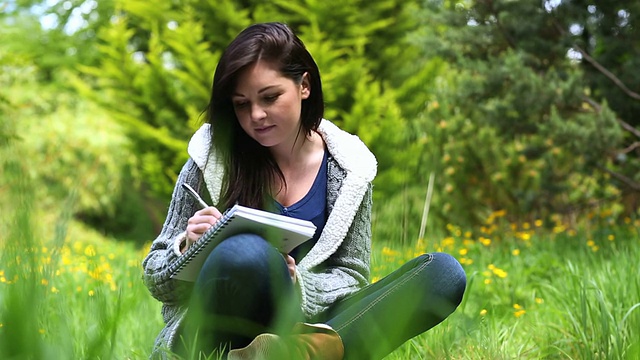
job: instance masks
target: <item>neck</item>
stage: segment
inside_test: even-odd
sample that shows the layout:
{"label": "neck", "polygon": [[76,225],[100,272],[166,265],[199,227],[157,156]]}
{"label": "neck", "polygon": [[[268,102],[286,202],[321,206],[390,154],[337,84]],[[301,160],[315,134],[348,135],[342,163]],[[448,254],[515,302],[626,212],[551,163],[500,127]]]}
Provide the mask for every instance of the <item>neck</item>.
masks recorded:
{"label": "neck", "polygon": [[290,145],[285,145],[278,147],[274,147],[270,149],[273,156],[278,165],[282,170],[306,164],[309,158],[317,149],[319,136],[316,132],[312,132],[310,136],[305,136],[304,132],[300,132],[295,142]]}

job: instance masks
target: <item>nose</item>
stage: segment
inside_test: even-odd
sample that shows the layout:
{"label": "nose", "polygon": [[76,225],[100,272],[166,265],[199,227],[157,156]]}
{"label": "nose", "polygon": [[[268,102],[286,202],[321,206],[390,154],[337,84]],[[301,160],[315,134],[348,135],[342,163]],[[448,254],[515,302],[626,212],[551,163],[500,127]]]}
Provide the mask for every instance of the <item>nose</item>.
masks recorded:
{"label": "nose", "polygon": [[254,121],[258,121],[266,117],[266,111],[258,104],[252,104],[251,109],[251,120]]}

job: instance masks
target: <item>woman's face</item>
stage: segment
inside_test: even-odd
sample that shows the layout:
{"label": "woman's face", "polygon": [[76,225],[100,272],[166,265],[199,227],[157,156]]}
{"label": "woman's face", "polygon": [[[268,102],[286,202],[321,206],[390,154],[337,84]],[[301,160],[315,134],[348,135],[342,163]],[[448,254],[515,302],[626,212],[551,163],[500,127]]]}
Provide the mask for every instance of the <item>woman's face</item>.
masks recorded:
{"label": "woman's face", "polygon": [[268,62],[258,61],[257,63],[249,67],[239,74],[236,88],[231,98],[235,113],[242,128],[249,136],[265,147],[293,146],[300,130],[301,102],[309,97],[310,91],[308,75],[304,74],[302,83],[298,84],[291,79],[284,76],[272,65]]}

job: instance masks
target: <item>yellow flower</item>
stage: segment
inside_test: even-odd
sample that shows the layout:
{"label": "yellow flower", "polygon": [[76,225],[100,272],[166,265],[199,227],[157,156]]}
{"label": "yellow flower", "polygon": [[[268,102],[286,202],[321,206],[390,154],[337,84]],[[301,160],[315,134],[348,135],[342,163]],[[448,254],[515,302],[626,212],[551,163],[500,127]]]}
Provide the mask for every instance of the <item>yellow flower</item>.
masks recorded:
{"label": "yellow flower", "polygon": [[459,250],[459,254],[463,256],[467,254],[468,253],[468,249],[464,248],[463,248]]}
{"label": "yellow flower", "polygon": [[514,315],[517,319],[518,318],[525,314],[527,312],[524,310],[519,310],[515,312],[514,311]]}
{"label": "yellow flower", "polygon": [[42,279],[41,281],[41,285],[47,286],[49,282],[48,281],[47,279]]}
{"label": "yellow flower", "polygon": [[89,296],[92,297],[93,297],[95,293],[94,292],[93,290],[89,290],[88,293]]}
{"label": "yellow flower", "polygon": [[596,244],[595,243],[594,241],[590,239],[590,240],[587,241],[587,245],[591,247],[592,247]]}
{"label": "yellow flower", "polygon": [[591,248],[593,252],[597,252],[599,249],[599,247],[598,246],[595,246],[591,247]]}
{"label": "yellow flower", "polygon": [[519,249],[515,249],[512,251],[512,255],[514,256],[518,256],[520,255],[520,251]]}
{"label": "yellow flower", "polygon": [[541,304],[545,301],[541,298],[535,298],[535,302],[538,304]]}
{"label": "yellow flower", "polygon": [[482,237],[480,237],[479,240],[484,246],[489,246],[491,243],[491,239]]}
{"label": "yellow flower", "polygon": [[383,246],[382,253],[383,255],[393,257],[397,256],[399,254],[398,252],[393,250],[390,248],[385,246],[384,248]]}
{"label": "yellow flower", "polygon": [[507,272],[501,269],[497,268],[493,270],[493,271],[495,275],[501,278],[506,278],[508,274],[507,273]]}
{"label": "yellow flower", "polygon": [[541,227],[543,225],[543,221],[539,219],[534,221],[534,225],[537,227]]}
{"label": "yellow flower", "polygon": [[486,309],[482,309],[480,312],[480,316],[485,316],[487,314],[487,310]]}
{"label": "yellow flower", "polygon": [[522,309],[521,305],[517,304],[519,303],[514,303],[516,304],[513,304],[513,308],[517,310],[518,310]]}
{"label": "yellow flower", "polygon": [[59,291],[56,287],[52,287],[51,290],[52,293],[59,293]]}
{"label": "yellow flower", "polygon": [[484,282],[485,285],[488,285],[492,283],[492,279],[485,279]]}
{"label": "yellow flower", "polygon": [[372,278],[371,283],[374,283],[380,280],[380,277],[378,276],[376,276]]}
{"label": "yellow flower", "polygon": [[611,234],[609,235],[608,236],[608,240],[610,241],[614,241],[615,239],[615,235]]}

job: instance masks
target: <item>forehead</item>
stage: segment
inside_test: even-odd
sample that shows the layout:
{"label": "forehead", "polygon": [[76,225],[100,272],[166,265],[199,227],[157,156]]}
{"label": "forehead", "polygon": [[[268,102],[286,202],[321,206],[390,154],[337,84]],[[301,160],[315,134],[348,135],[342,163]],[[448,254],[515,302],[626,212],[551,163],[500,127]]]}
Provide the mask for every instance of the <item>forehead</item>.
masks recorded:
{"label": "forehead", "polygon": [[293,82],[292,80],[284,76],[272,62],[259,61],[243,69],[238,75],[235,90],[236,93],[243,94],[249,92],[256,92],[266,87],[278,85],[286,85]]}

